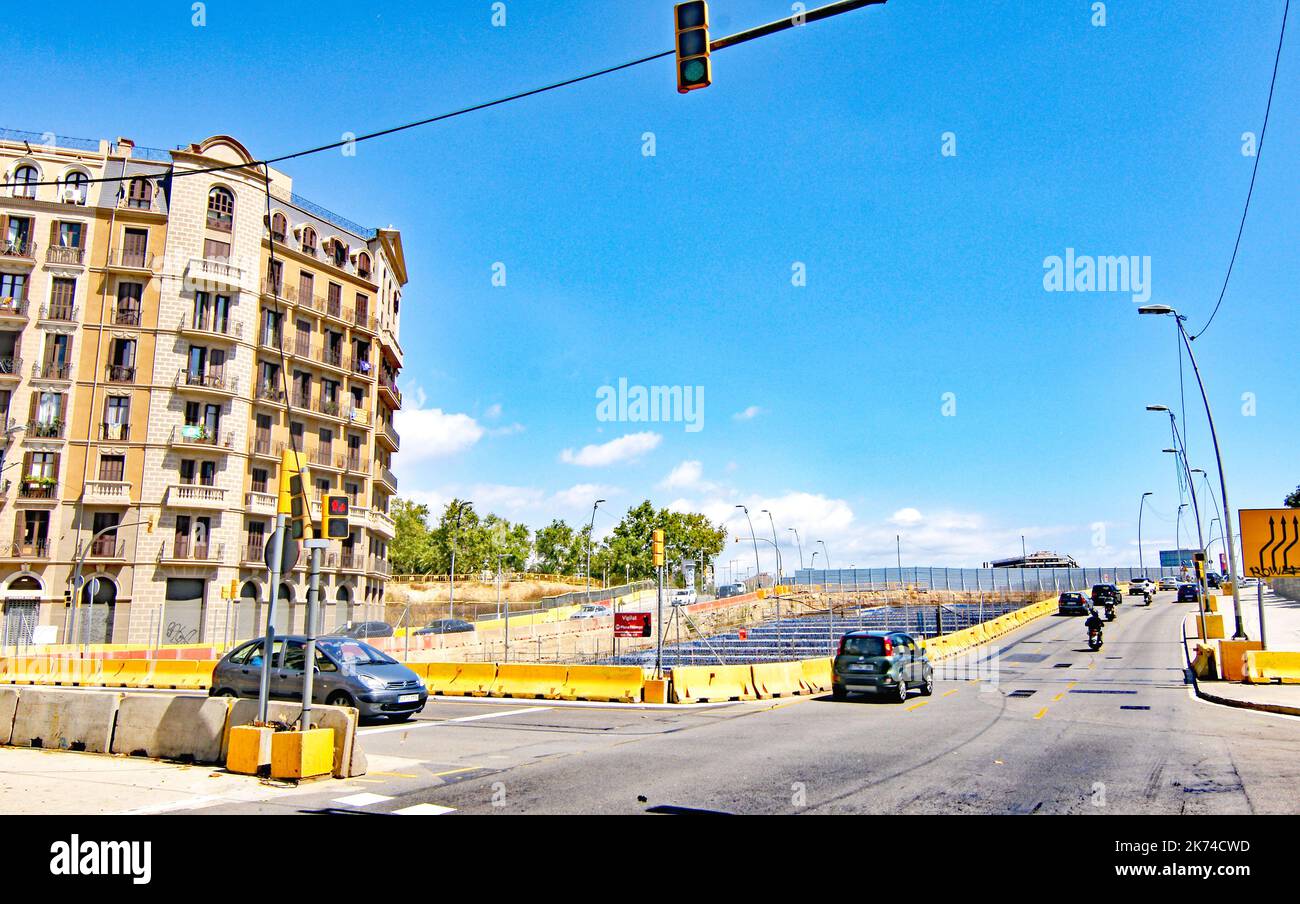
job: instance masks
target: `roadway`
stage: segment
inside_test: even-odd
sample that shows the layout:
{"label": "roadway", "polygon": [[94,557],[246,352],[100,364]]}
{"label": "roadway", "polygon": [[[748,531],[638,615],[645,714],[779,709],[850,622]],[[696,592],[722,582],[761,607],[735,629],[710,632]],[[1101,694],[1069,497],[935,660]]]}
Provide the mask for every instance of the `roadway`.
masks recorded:
{"label": "roadway", "polygon": [[411,724],[362,728],[371,771],[366,777],[277,800],[205,806],[187,812],[349,813],[624,813],[701,811],[735,813],[1089,813],[1230,814],[1300,812],[1299,719],[1230,709],[1196,700],[1185,680],[1180,624],[1192,607],[1163,592],[1149,609],[1126,600],[1099,653],[1088,652],[1082,618],[1048,617],[1002,638],[987,655],[981,680],[941,675],[934,696],[898,705],[861,697],[835,703],[828,695],[703,707],[637,708],[510,700],[460,701],[435,698]]}

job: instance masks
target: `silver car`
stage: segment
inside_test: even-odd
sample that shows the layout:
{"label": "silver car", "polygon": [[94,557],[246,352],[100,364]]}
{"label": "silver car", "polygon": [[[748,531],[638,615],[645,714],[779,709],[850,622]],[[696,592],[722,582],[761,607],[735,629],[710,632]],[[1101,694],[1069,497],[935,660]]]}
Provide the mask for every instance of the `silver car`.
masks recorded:
{"label": "silver car", "polygon": [[[328,705],[355,707],[363,719],[382,717],[404,722],[423,709],[428,699],[427,687],[415,672],[361,640],[339,636],[327,636],[316,639],[312,701]],[[264,638],[241,644],[226,654],[214,668],[209,696],[255,698],[259,695]],[[274,638],[270,678],[270,696],[275,699],[300,700],[302,695],[306,638],[302,636],[278,636]]]}

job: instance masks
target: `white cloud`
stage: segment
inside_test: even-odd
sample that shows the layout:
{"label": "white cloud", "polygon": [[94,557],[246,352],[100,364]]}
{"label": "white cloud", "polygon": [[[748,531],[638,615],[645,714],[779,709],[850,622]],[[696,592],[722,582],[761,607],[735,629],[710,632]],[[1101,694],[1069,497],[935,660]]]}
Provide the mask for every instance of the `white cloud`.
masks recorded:
{"label": "white cloud", "polygon": [[914,508],[904,508],[894,513],[891,519],[891,523],[900,526],[905,526],[917,524],[924,520],[920,511]]}
{"label": "white cloud", "polygon": [[402,450],[395,458],[396,465],[404,471],[427,460],[452,456],[472,448],[484,435],[484,428],[470,415],[445,412],[438,408],[427,409],[412,408],[398,411],[395,416],[395,426],[403,439]]}
{"label": "white cloud", "polygon": [[750,406],[742,411],[733,414],[733,419],[737,421],[747,421],[752,420],[764,412],[764,410],[758,406]]}
{"label": "white cloud", "polygon": [[661,489],[674,489],[689,488],[695,486],[700,482],[703,471],[702,462],[689,460],[684,461],[672,470],[659,485]]}
{"label": "white cloud", "polygon": [[652,432],[643,432],[627,435],[600,445],[589,445],[576,452],[571,449],[563,450],[560,457],[562,462],[583,467],[604,467],[620,463],[634,461],[658,447],[662,441],[662,435]]}
{"label": "white cloud", "polygon": [[487,408],[484,413],[484,418],[488,420],[496,420],[502,415],[502,404],[496,403]]}

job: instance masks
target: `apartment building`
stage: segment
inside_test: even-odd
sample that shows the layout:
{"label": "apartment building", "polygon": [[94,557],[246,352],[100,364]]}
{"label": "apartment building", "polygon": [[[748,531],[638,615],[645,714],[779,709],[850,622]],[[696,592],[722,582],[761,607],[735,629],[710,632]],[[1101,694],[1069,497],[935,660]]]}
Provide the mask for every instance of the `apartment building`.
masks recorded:
{"label": "apartment building", "polygon": [[[41,640],[148,643],[228,641],[260,633],[270,592],[262,551],[274,525],[280,454],[287,448],[306,453],[315,507],[326,492],[347,492],[353,503],[352,534],[326,556],[321,624],[380,617],[393,525],[388,506],[398,487],[390,466],[401,442],[392,425],[401,401],[400,307],[407,276],[400,232],[359,226],[295,194],[289,175],[253,165],[254,157],[235,139],[222,135],[170,151],[137,147],[127,139],[92,141],[0,131],[0,411],[5,427],[0,442],[0,644]],[[278,588],[277,625],[283,631],[305,627],[306,556]],[[77,562],[85,582],[72,592]]]}

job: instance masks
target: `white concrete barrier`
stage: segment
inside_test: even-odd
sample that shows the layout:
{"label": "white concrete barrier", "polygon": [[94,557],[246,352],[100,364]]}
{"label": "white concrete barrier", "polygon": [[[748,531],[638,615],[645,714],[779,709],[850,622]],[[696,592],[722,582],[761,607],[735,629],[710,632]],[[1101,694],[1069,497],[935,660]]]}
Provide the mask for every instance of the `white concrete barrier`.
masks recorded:
{"label": "white concrete barrier", "polygon": [[85,692],[24,688],[19,696],[10,742],[12,746],[63,749],[100,753],[109,753],[118,707],[122,694],[113,692]]}
{"label": "white concrete barrier", "polygon": [[115,754],[190,761],[206,764],[221,763],[231,703],[230,698],[210,698],[161,694],[125,694],[119,705],[111,752]]}
{"label": "white concrete barrier", "polygon": [[0,691],[0,746],[10,745],[19,696],[17,689],[5,689]]}
{"label": "white concrete barrier", "polygon": [[[313,704],[312,711],[313,727],[334,729],[334,754],[333,775],[337,778],[347,778],[366,774],[366,759],[356,733],[358,715],[355,709],[348,707],[338,707]],[[222,749],[222,763],[229,743],[229,727],[250,724],[256,720],[258,701],[254,699],[237,699],[231,709]],[[295,723],[301,714],[301,704],[281,701],[271,701],[268,705],[268,720],[289,723]]]}

